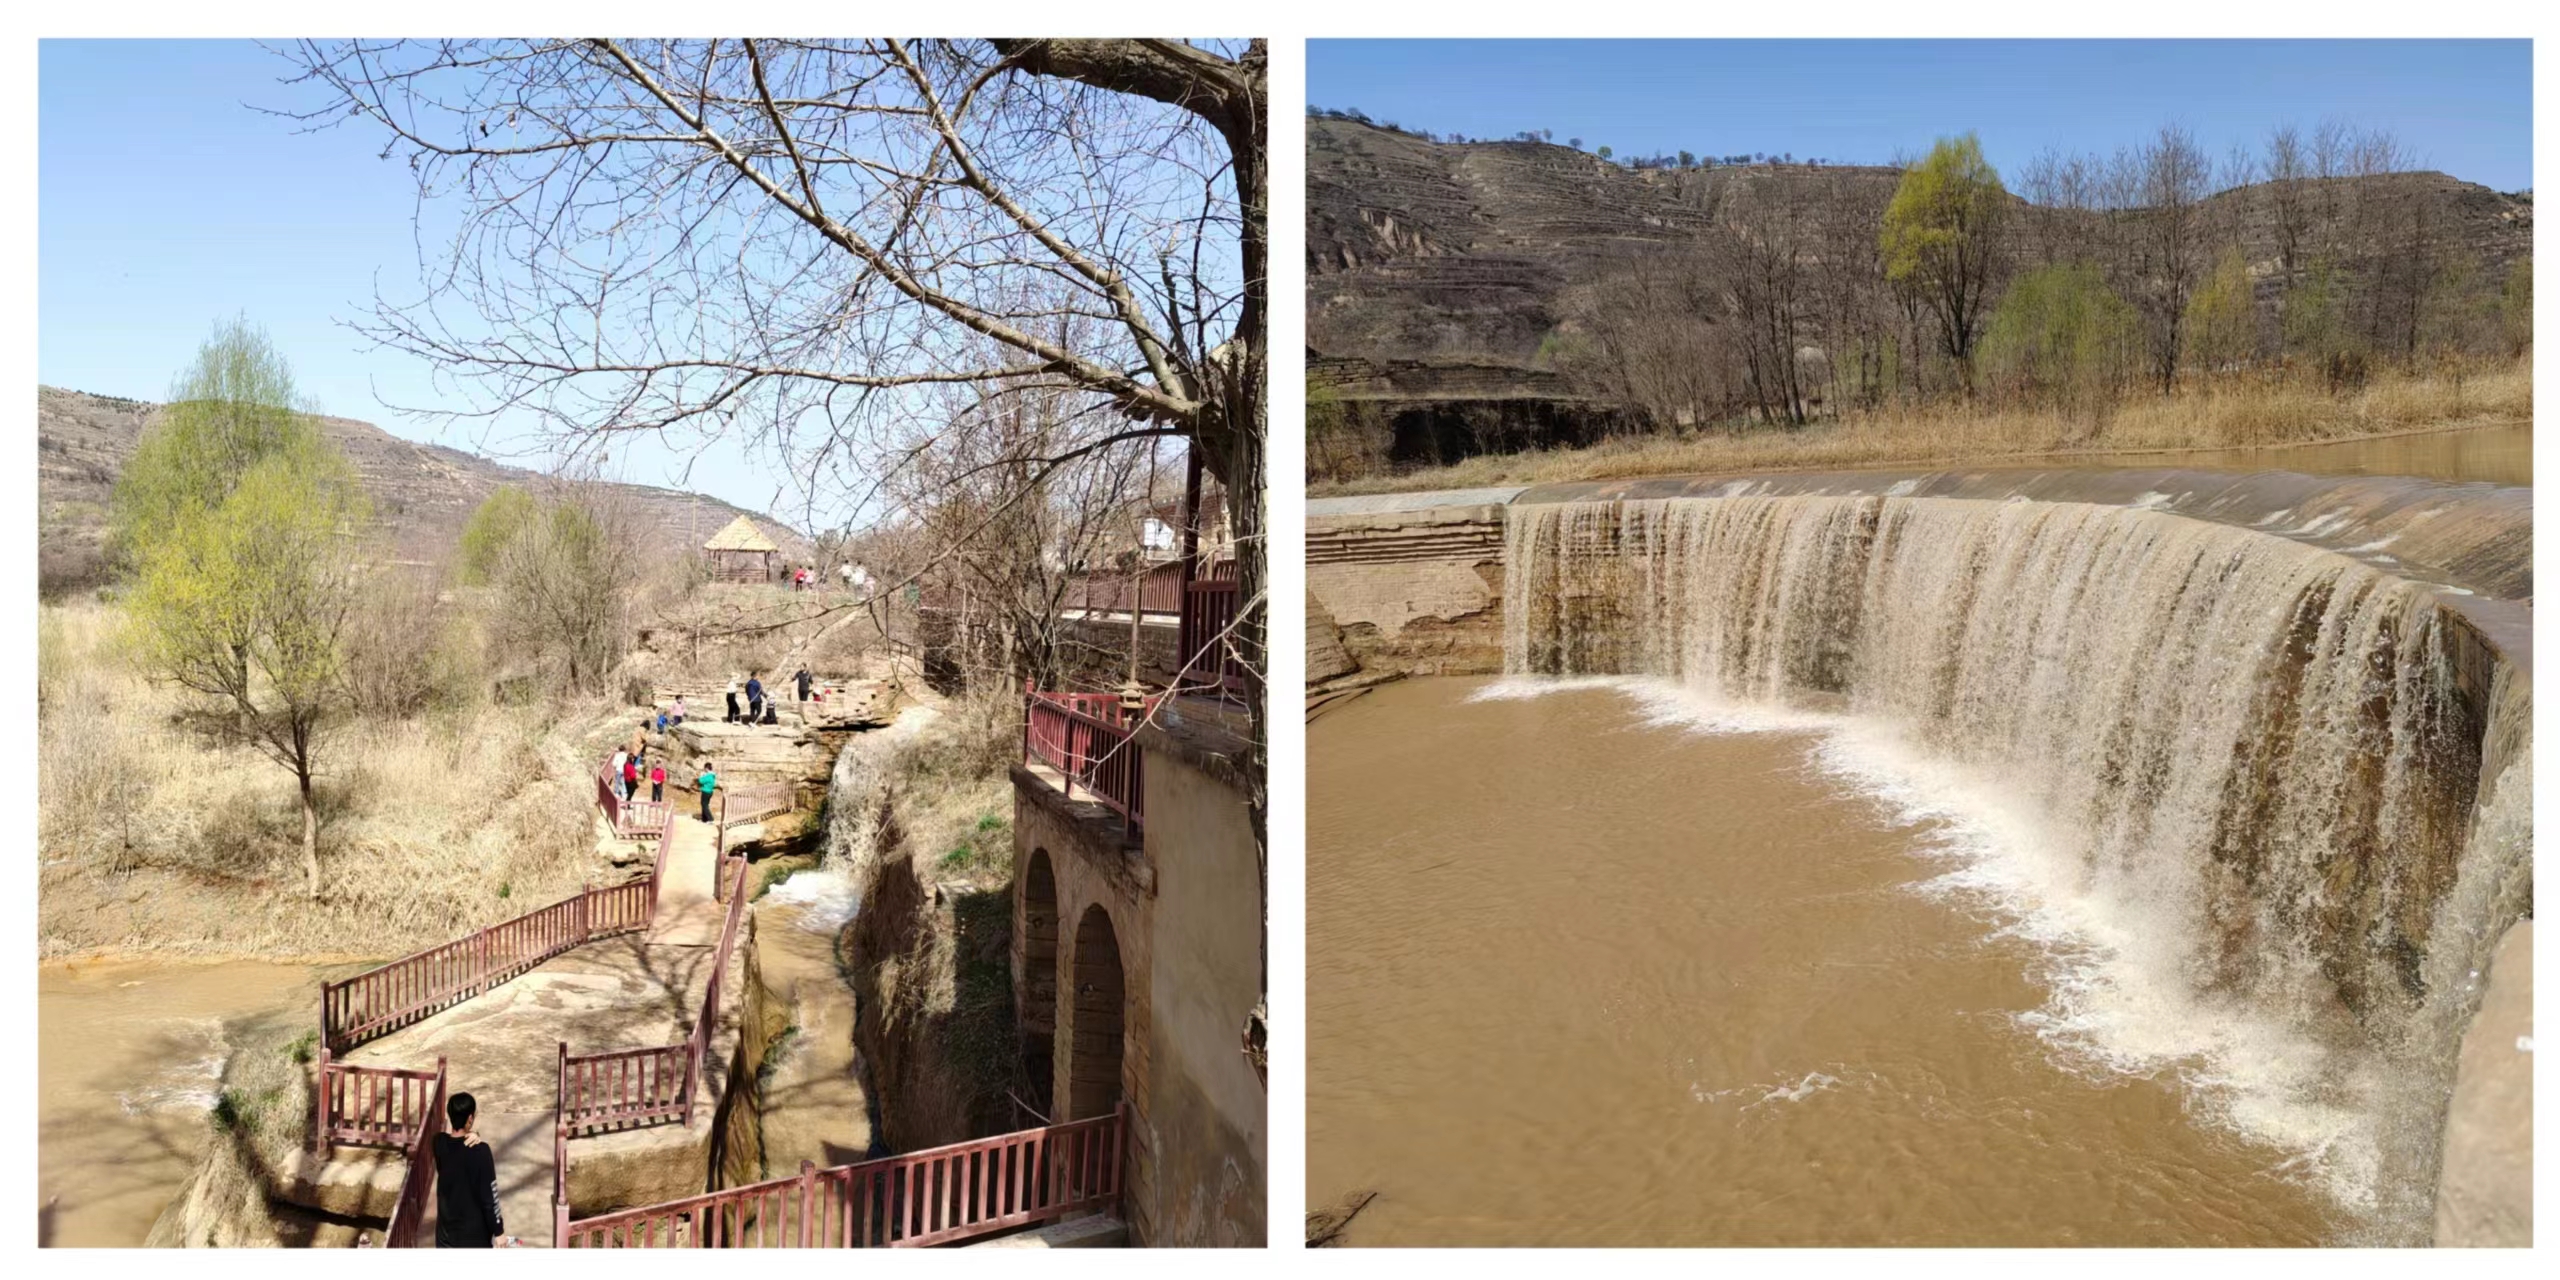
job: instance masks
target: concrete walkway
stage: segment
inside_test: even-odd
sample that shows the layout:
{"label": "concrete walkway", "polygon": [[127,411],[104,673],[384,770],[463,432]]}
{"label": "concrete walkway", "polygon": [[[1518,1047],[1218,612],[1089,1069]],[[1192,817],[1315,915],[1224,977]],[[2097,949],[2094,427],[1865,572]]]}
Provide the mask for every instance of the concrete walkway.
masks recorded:
{"label": "concrete walkway", "polygon": [[[349,1051],[339,1060],[368,1067],[431,1069],[439,1054],[446,1059],[449,1089],[474,1095],[480,1135],[494,1147],[506,1231],[532,1245],[551,1245],[559,1045],[578,1055],[679,1044],[690,1032],[703,1004],[728,906],[714,897],[720,845],[718,826],[699,820],[702,805],[688,769],[671,768],[665,795],[674,816],[663,851],[656,918],[648,932],[591,942],[470,1000]],[[691,1127],[672,1125],[573,1139],[571,1159],[582,1199],[601,1181],[606,1202],[671,1198],[699,1191],[707,1136],[725,1086],[745,967],[742,955],[732,955],[712,1058],[705,1063]],[[652,758],[710,755],[727,785],[825,775],[827,749],[801,725],[723,725],[716,700],[688,691],[696,719],[649,742]],[[339,1147],[325,1166],[306,1171],[309,1181],[342,1187],[325,1201],[356,1195],[362,1204],[388,1209],[406,1164],[395,1152]],[[760,825],[739,822],[728,829],[729,847],[761,838]],[[838,699],[869,712],[878,691],[858,686],[858,698]],[[823,1089],[810,1103],[841,1108],[847,1100]]]}
{"label": "concrete walkway", "polygon": [[[558,1045],[565,1042],[573,1056],[673,1044],[687,1036],[702,1005],[727,909],[713,897],[716,827],[697,821],[698,802],[680,810],[668,839],[656,921],[649,932],[591,942],[469,1001],[345,1053],[342,1060],[363,1066],[425,1068],[444,1056],[451,1090],[472,1093],[478,1108],[478,1132],[496,1149],[502,1214],[509,1232],[532,1244],[551,1244]],[[705,1087],[698,1096],[694,1137],[705,1131],[718,1094]],[[739,980],[735,957],[720,1011],[724,1021],[734,1021]],[[593,1140],[629,1144],[636,1134]],[[667,1135],[681,1146],[692,1142],[679,1131]]]}

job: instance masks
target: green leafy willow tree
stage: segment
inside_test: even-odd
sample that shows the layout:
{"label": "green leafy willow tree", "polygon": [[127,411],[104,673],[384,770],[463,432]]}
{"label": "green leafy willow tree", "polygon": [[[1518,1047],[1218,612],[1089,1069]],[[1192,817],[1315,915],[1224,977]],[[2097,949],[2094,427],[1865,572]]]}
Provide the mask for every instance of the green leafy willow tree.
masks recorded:
{"label": "green leafy willow tree", "polygon": [[2258,321],[2253,284],[2244,255],[2237,247],[2227,248],[2213,269],[2188,300],[2181,334],[2189,366],[2207,375],[2241,366],[2256,357],[2258,346]]}
{"label": "green leafy willow tree", "polygon": [[272,454],[318,439],[317,423],[300,409],[290,367],[261,330],[239,317],[223,325],[201,347],[193,363],[173,381],[168,403],[155,417],[118,477],[112,501],[112,533],[121,557],[136,565],[151,543],[175,530],[191,515],[217,508],[253,466]]}
{"label": "green leafy willow tree", "polygon": [[2132,307],[2113,292],[2095,266],[2080,264],[2040,268],[2020,276],[2007,288],[1983,335],[1981,361],[1996,384],[2019,395],[2092,411],[2111,402],[2132,377],[2142,352],[2139,319]]}
{"label": "green leafy willow tree", "polygon": [[[240,316],[220,326],[201,346],[193,362],[173,380],[168,403],[155,415],[119,476],[111,500],[111,537],[117,559],[137,574],[147,565],[156,547],[188,530],[191,522],[221,507],[251,469],[270,456],[316,445],[320,439],[316,422],[302,411],[289,364],[259,327]],[[246,683],[249,657],[244,644],[229,649],[233,685]],[[251,727],[244,717],[239,728],[246,737]]]}
{"label": "green leafy willow tree", "polygon": [[302,863],[308,896],[319,898],[318,818],[314,787],[326,735],[346,710],[346,643],[359,592],[353,551],[370,513],[352,470],[338,450],[314,434],[271,451],[247,470],[217,504],[184,510],[145,546],[130,606],[135,645],[148,670],[235,713],[247,741],[294,776],[302,810]]}
{"label": "green leafy willow tree", "polygon": [[457,579],[465,586],[487,585],[505,547],[538,516],[538,505],[530,493],[515,485],[504,485],[493,492],[472,512],[460,536],[455,568]]}
{"label": "green leafy willow tree", "polygon": [[1924,160],[1904,173],[1884,216],[1880,241],[1888,279],[1913,293],[1937,322],[1942,350],[1955,364],[1969,391],[1972,385],[1974,348],[1993,284],[2008,193],[1995,169],[1984,159],[1977,136],[1938,139]]}

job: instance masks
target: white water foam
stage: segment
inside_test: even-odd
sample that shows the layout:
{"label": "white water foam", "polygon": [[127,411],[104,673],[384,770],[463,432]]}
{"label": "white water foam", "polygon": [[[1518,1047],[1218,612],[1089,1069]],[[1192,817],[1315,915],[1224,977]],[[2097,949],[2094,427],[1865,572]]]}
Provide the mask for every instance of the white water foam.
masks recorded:
{"label": "white water foam", "polygon": [[798,928],[815,933],[833,935],[854,918],[859,908],[859,897],[846,872],[838,866],[825,866],[799,871],[766,891],[761,903],[796,908],[792,921]]}
{"label": "white water foam", "polygon": [[128,1116],[171,1111],[209,1111],[219,1099],[221,1078],[228,1054],[219,1019],[188,1019],[172,1025],[171,1036],[186,1042],[195,1055],[168,1062],[143,1083],[117,1094],[118,1104]]}

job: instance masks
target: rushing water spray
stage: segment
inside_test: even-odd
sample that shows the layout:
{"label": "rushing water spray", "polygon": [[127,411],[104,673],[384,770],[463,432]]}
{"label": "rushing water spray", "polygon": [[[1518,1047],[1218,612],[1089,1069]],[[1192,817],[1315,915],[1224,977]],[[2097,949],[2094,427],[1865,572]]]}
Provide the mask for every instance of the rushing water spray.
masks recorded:
{"label": "rushing water spray", "polygon": [[1516,505],[1508,510],[1505,666],[1516,675],[1656,677],[1710,699],[1813,710],[1894,738],[1903,757],[1968,780],[1952,810],[1996,811],[2018,914],[2041,917],[2075,959],[2040,1027],[2060,1049],[2122,1071],[2176,1067],[2221,1098],[2221,1120],[2299,1149],[2341,1198],[2369,1211],[2385,1236],[2422,1239],[2452,1063],[2490,948],[2529,904],[2529,696],[2518,679],[2466,698],[2435,589],[2293,541],[2175,515],[2076,503],[1806,496]]}

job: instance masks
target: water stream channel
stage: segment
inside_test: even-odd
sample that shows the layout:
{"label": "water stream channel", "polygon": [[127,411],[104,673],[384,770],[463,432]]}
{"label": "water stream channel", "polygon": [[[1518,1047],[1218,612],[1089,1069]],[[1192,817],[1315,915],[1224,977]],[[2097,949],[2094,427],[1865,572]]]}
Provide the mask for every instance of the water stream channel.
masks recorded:
{"label": "water stream channel", "polygon": [[310,1014],[316,1007],[317,971],[307,966],[256,961],[193,964],[182,961],[115,960],[83,963],[47,963],[39,967],[39,1239],[47,1246],[137,1246],[193,1169],[212,1130],[209,1121],[227,1053],[222,1025],[229,1020],[262,1015]]}

